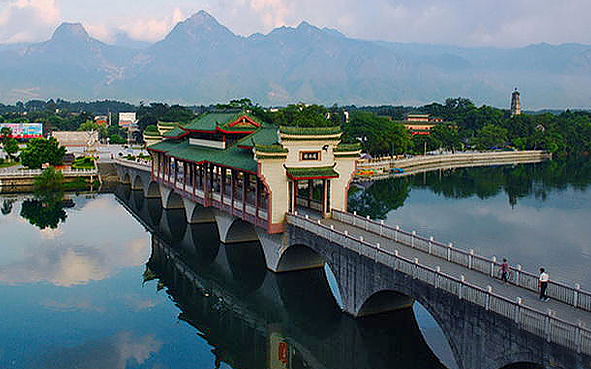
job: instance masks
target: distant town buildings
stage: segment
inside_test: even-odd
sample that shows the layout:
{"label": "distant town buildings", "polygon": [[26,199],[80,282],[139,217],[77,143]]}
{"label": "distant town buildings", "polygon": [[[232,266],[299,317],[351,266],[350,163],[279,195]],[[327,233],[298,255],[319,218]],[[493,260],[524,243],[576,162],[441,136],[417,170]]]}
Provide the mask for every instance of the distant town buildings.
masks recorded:
{"label": "distant town buildings", "polygon": [[430,135],[430,130],[438,124],[443,123],[443,119],[436,117],[432,117],[428,114],[408,114],[405,120],[400,122],[408,129],[411,135]]}
{"label": "distant town buildings", "polygon": [[135,126],[137,122],[136,116],[136,112],[122,112],[124,113],[119,113],[119,126],[123,128],[128,128],[126,129],[131,130],[133,126]]}
{"label": "distant town buildings", "polygon": [[512,94],[511,105],[511,117],[522,114],[521,113],[520,94],[516,88],[515,90]]}
{"label": "distant town buildings", "polygon": [[109,117],[105,115],[99,115],[94,118],[95,123],[99,124],[97,125],[101,125],[108,126],[109,124]]}
{"label": "distant town buildings", "polygon": [[43,123],[0,123],[0,128],[9,128],[13,134],[11,136],[18,139],[22,139],[39,138],[43,137]]}
{"label": "distant town buildings", "polygon": [[51,136],[55,138],[61,146],[70,147],[84,147],[89,145],[89,143],[93,144],[97,143],[99,139],[99,135],[98,131],[54,131]]}

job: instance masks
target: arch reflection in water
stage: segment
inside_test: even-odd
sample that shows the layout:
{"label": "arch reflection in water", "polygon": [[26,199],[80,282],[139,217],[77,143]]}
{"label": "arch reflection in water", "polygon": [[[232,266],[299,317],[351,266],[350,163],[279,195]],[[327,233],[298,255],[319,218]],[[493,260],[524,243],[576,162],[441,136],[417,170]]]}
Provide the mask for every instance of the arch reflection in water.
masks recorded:
{"label": "arch reflection in water", "polygon": [[[444,368],[426,344],[416,323],[412,309],[403,309],[393,313],[356,320],[341,313],[331,293],[325,273],[321,268],[278,274],[267,272],[263,262],[247,264],[241,258],[262,256],[256,244],[218,245],[220,251],[212,264],[195,263],[185,247],[181,249],[164,242],[156,232],[152,237],[152,254],[147,264],[146,274],[158,278],[181,310],[179,317],[199,330],[202,337],[213,346],[218,363],[224,362],[236,368]],[[200,239],[193,250],[201,249],[202,243]],[[205,246],[210,250],[216,246]]]}

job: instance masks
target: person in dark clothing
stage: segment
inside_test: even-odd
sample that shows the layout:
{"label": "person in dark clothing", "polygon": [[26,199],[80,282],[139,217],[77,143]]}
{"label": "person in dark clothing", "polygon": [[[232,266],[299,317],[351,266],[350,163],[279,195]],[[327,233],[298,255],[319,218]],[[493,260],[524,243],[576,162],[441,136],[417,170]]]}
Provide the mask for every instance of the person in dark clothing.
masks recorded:
{"label": "person in dark clothing", "polygon": [[546,293],[546,292],[548,285],[549,279],[549,275],[546,273],[544,268],[540,268],[540,274],[538,282],[538,287],[540,290],[540,297],[539,295],[540,300],[547,301],[549,300],[549,298]]}

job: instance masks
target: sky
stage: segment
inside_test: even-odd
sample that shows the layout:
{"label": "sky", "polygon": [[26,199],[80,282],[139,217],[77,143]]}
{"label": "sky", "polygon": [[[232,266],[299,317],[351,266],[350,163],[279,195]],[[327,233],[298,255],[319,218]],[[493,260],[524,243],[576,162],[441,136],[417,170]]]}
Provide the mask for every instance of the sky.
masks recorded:
{"label": "sky", "polygon": [[159,41],[179,22],[200,10],[205,10],[235,33],[246,36],[257,32],[266,33],[279,26],[295,26],[304,20],[316,26],[334,28],[351,37],[369,40],[455,45],[473,47],[487,46],[504,47],[518,47],[541,42],[556,44],[573,42],[591,44],[591,24],[588,20],[591,10],[591,1],[587,0],[371,0],[192,0],[169,1],[157,0],[0,0],[0,43],[37,42],[47,40],[61,22],[81,22],[92,36],[106,42],[113,42],[118,35],[124,34],[135,41]]}

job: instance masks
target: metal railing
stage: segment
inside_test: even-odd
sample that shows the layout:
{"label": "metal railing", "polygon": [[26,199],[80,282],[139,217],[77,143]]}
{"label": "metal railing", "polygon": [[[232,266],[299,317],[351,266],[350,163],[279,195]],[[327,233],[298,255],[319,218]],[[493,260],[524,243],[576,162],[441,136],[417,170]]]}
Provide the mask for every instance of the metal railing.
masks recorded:
{"label": "metal railing", "polygon": [[581,324],[573,324],[556,317],[552,311],[542,312],[523,304],[521,297],[514,301],[498,294],[494,293],[490,285],[485,289],[467,282],[463,275],[459,278],[443,273],[439,267],[435,268],[420,264],[419,259],[411,260],[399,255],[397,250],[392,252],[381,248],[379,244],[374,245],[367,242],[362,237],[358,238],[325,225],[306,216],[287,214],[287,222],[292,225],[308,231],[377,262],[408,275],[416,279],[453,294],[460,298],[482,307],[488,311],[492,311],[514,321],[520,328],[537,335],[547,340],[584,354],[591,355],[591,331]]}
{"label": "metal railing", "polygon": [[[8,171],[0,172],[0,179],[5,178],[14,178],[33,177],[37,176],[41,174],[43,170],[39,169],[24,169],[22,170]],[[65,176],[86,176],[99,174],[96,168],[91,169],[79,169],[57,170]]]}
{"label": "metal railing", "polygon": [[151,167],[151,162],[142,160],[143,161],[138,162],[134,160],[130,160],[118,158],[116,158],[115,161],[118,164],[128,167],[130,167],[144,171],[150,171]]}
{"label": "metal railing", "polygon": [[[387,225],[383,221],[375,222],[368,217],[364,218],[353,213],[347,213],[332,209],[332,215],[335,220],[358,227],[367,231],[437,257],[493,277],[498,277],[497,272],[502,264],[494,257],[488,258],[475,254],[473,249],[468,251],[454,247],[452,243],[446,244],[437,241],[432,238],[425,238],[417,235],[415,231],[409,232],[401,230],[399,226],[392,227]],[[549,281],[547,295],[556,300],[586,311],[591,311],[591,292],[582,290],[580,284],[569,285],[554,281]],[[514,277],[509,279],[509,283],[537,293],[538,275],[523,270],[520,264],[515,267],[510,267],[510,272]]]}

